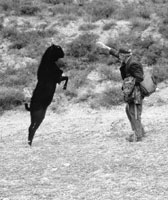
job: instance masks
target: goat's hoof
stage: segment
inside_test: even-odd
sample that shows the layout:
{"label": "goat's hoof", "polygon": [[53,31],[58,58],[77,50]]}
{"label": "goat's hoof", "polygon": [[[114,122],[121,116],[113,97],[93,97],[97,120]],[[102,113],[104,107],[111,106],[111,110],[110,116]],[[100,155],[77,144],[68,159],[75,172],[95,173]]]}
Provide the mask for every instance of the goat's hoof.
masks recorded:
{"label": "goat's hoof", "polygon": [[29,146],[33,145],[32,144],[32,141],[28,141]]}

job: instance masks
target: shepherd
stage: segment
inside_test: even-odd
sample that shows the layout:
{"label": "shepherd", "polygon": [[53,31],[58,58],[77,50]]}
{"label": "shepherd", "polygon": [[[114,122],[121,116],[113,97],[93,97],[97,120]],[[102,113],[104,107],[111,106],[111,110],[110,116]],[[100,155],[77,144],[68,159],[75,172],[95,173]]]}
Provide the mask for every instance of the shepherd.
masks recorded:
{"label": "shepherd", "polygon": [[132,51],[128,49],[126,49],[120,48],[119,50],[113,49],[104,44],[98,41],[97,45],[104,49],[108,50],[109,54],[115,56],[121,63],[120,71],[123,82],[122,88],[124,96],[124,100],[126,103],[126,113],[131,125],[132,131],[133,129],[133,134],[131,134],[125,139],[131,142],[137,142],[142,141],[142,139],[146,134],[143,126],[141,122],[142,108],[144,96],[142,91],[141,88],[141,83],[143,82],[144,78],[144,73],[142,64],[138,62],[133,59]]}

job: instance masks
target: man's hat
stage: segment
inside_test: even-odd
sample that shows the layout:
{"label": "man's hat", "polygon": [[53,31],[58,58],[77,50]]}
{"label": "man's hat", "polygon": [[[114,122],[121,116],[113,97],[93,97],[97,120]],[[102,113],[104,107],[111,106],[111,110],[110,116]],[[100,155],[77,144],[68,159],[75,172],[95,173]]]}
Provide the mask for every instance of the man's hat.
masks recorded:
{"label": "man's hat", "polygon": [[127,50],[122,48],[120,48],[118,52],[118,54],[125,54],[132,55],[132,50],[131,49]]}

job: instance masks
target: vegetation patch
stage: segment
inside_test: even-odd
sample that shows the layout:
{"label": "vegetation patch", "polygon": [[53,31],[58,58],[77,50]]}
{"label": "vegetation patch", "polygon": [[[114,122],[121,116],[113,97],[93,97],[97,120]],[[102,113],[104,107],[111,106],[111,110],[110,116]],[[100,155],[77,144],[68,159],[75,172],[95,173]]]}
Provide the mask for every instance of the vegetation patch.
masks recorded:
{"label": "vegetation patch", "polygon": [[80,26],[79,27],[80,32],[81,31],[86,31],[93,30],[98,27],[97,26],[97,25],[91,23],[88,23],[84,24]]}
{"label": "vegetation patch", "polygon": [[[91,90],[85,90],[87,91],[83,96],[79,97],[79,92],[80,88],[87,88],[89,85],[87,81],[87,74],[93,69],[97,69],[103,78],[103,81],[109,80],[119,85],[121,81],[120,73],[118,68],[119,64],[116,58],[100,51],[97,47],[96,43],[100,36],[96,34],[96,29],[101,28],[102,32],[101,39],[108,34],[108,30],[113,31],[114,26],[116,32],[118,25],[117,20],[121,20],[120,26],[122,23],[129,23],[128,31],[119,30],[118,35],[114,38],[109,36],[106,41],[107,45],[117,50],[122,47],[129,48],[133,50],[134,57],[143,64],[152,67],[159,82],[166,80],[167,78],[168,49],[167,48],[168,30],[167,26],[168,22],[167,2],[163,0],[154,0],[134,2],[122,1],[122,4],[117,1],[106,0],[82,1],[75,2],[72,0],[39,0],[37,5],[34,1],[30,2],[26,1],[1,0],[0,5],[0,10],[5,15],[1,17],[0,26],[2,41],[10,41],[11,45],[7,47],[7,53],[33,58],[39,61],[47,46],[51,38],[58,41],[57,35],[61,33],[54,29],[31,30],[34,26],[29,22],[29,27],[25,25],[25,30],[19,30],[19,18],[23,18],[25,14],[26,19],[37,20],[37,17],[47,23],[51,20],[55,20],[54,25],[66,27],[70,22],[75,23],[83,20],[85,22],[79,25],[78,30],[81,34],[76,37],[68,38],[69,44],[61,42],[65,50],[66,55],[64,59],[66,63],[63,67],[70,79],[68,87],[64,97],[69,100],[74,99],[83,101],[91,99],[99,105],[104,105],[100,102],[108,102],[109,105],[117,104],[116,102],[120,102],[120,98],[116,91],[116,87],[112,89],[107,88],[107,92],[103,92],[102,96],[92,94]],[[37,66],[28,64],[24,69],[11,69],[7,67],[6,72],[0,72],[1,79],[0,81],[2,88],[13,88],[17,89],[31,86],[36,79]],[[142,39],[142,33],[147,29],[149,25],[152,26],[151,20],[154,15],[161,21],[158,28],[161,39],[165,42],[162,44],[155,40],[150,35]],[[11,14],[18,18],[17,24],[13,19],[12,27],[4,27],[4,18]],[[112,95],[113,92],[118,99],[113,98],[113,102],[107,97]],[[62,94],[62,90],[56,92]]]}
{"label": "vegetation patch", "polygon": [[94,97],[91,102],[90,105],[93,108],[98,108],[102,107],[109,108],[112,106],[117,105],[119,105],[124,102],[123,99],[123,95],[121,89],[121,88],[122,87],[119,86],[115,87],[107,88],[103,93],[99,94],[95,94]]}
{"label": "vegetation patch", "polygon": [[153,72],[156,77],[158,82],[160,82],[164,81],[168,79],[168,68],[166,63],[166,65],[160,64],[156,64],[158,65],[153,66]]}
{"label": "vegetation patch", "polygon": [[105,24],[104,23],[103,30],[105,31],[109,30],[115,26],[116,26],[116,21],[113,21],[109,22]]}
{"label": "vegetation patch", "polygon": [[86,6],[86,12],[90,15],[92,16],[92,21],[96,21],[102,19],[106,19],[110,17],[112,17],[112,16],[116,11],[117,10],[119,5],[118,4],[116,1],[106,0],[103,1],[99,0],[94,0],[96,1],[93,1],[89,4]]}
{"label": "vegetation patch", "polygon": [[1,87],[0,90],[0,109],[2,110],[6,110],[11,109],[22,104],[24,100],[24,94],[18,89],[10,87]]}
{"label": "vegetation patch", "polygon": [[83,34],[78,37],[69,44],[68,43],[67,54],[70,56],[77,57],[75,58],[85,57],[89,60],[87,61],[95,61],[97,59],[96,54],[96,41],[98,37],[98,35],[91,33],[86,33],[84,34]]}

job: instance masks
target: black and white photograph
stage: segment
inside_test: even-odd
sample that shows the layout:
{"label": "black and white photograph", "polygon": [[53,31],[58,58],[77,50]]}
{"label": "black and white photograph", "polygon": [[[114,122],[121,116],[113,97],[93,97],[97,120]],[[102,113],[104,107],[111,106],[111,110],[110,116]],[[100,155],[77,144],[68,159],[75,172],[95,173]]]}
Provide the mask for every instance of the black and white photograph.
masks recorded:
{"label": "black and white photograph", "polygon": [[163,0],[11,0],[0,0],[0,200],[168,200],[168,0]]}

